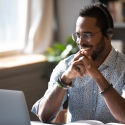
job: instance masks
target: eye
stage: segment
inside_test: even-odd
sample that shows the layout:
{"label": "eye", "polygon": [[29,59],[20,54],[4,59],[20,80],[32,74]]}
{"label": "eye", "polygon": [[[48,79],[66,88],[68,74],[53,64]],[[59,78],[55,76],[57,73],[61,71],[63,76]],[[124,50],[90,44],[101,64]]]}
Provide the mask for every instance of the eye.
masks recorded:
{"label": "eye", "polygon": [[91,34],[85,33],[82,35],[84,38],[88,38],[91,37]]}

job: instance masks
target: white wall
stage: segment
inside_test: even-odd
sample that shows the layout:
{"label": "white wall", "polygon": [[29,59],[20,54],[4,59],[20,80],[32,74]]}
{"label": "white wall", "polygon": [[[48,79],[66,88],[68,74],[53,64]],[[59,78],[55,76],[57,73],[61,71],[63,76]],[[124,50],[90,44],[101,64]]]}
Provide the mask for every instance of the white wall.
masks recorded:
{"label": "white wall", "polygon": [[78,15],[80,8],[81,8],[85,5],[92,3],[91,0],[56,0],[56,10],[58,23],[57,26],[58,24],[57,35],[57,40],[62,43],[64,43],[67,37],[73,33],[75,32],[75,25]]}

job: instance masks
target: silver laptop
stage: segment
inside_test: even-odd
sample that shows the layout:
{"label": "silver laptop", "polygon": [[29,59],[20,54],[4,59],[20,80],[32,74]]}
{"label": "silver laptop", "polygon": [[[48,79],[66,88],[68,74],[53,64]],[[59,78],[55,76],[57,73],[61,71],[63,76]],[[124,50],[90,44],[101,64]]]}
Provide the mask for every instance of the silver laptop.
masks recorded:
{"label": "silver laptop", "polygon": [[24,95],[22,91],[10,90],[8,90],[0,89],[0,125],[31,125],[30,120],[30,119],[26,103]]}

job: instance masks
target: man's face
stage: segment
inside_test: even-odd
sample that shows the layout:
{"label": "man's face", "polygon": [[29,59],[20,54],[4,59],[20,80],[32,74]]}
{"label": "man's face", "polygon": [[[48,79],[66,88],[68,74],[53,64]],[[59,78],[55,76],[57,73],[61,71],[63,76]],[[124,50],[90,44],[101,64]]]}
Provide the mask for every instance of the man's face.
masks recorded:
{"label": "man's face", "polygon": [[103,51],[104,50],[106,45],[105,41],[104,36],[103,36],[100,28],[96,26],[96,18],[88,17],[78,17],[76,25],[76,33],[80,35],[84,35],[82,34],[85,33],[90,34],[90,39],[88,40],[83,36],[84,37],[80,37],[80,39],[78,39],[77,43],[81,51],[85,53],[86,55],[91,56],[93,60],[96,60]]}

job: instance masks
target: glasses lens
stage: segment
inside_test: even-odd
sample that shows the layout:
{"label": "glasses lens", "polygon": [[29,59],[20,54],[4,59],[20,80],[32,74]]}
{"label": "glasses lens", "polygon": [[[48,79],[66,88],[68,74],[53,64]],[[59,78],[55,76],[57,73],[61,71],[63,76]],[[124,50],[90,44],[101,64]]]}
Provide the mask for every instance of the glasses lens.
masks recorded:
{"label": "glasses lens", "polygon": [[76,34],[72,34],[72,38],[74,42],[75,40],[75,43],[77,39],[77,35]]}
{"label": "glasses lens", "polygon": [[90,34],[86,34],[86,33],[82,35],[82,38],[86,41],[90,41],[90,36],[91,38]]}
{"label": "glasses lens", "polygon": [[78,40],[82,38],[84,40],[89,42],[91,37],[91,35],[87,33],[83,33],[82,35],[77,35],[79,34],[76,33],[72,34],[72,37],[73,41],[78,42],[76,41],[80,41]]}

